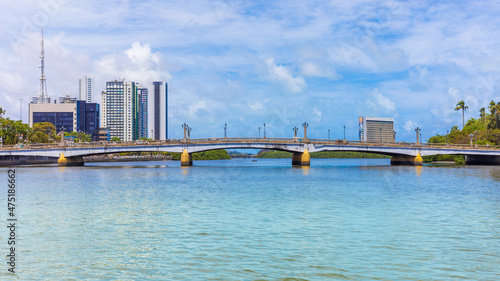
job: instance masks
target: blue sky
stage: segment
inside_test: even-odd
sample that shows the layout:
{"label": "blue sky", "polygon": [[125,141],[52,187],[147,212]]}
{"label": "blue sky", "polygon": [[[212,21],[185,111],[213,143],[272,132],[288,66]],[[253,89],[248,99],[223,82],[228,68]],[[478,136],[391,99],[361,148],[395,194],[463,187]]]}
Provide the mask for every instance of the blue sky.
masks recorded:
{"label": "blue sky", "polygon": [[158,80],[169,82],[169,138],[182,137],[182,122],[192,126],[192,138],[223,136],[224,123],[228,123],[228,136],[256,136],[265,122],[268,137],[293,137],[292,128],[308,121],[308,137],[327,138],[329,128],[332,138],[342,138],[345,124],[347,139],[358,139],[358,116],[394,117],[398,140],[415,141],[414,127],[420,126],[424,139],[462,123],[461,113],[453,110],[457,102],[463,99],[469,107],[465,118],[478,117],[480,107],[486,107],[491,100],[500,101],[500,3],[496,1],[286,1],[196,1],[123,1],[21,0],[0,3],[3,14],[0,29],[0,103],[7,111],[7,116],[19,120],[20,98],[24,98],[23,119],[27,121],[27,100],[38,93],[39,73],[40,30],[44,28],[47,85],[49,96],[78,95],[78,79],[86,74],[96,78],[96,87],[93,100],[98,103],[106,81],[123,78],[145,84]]}

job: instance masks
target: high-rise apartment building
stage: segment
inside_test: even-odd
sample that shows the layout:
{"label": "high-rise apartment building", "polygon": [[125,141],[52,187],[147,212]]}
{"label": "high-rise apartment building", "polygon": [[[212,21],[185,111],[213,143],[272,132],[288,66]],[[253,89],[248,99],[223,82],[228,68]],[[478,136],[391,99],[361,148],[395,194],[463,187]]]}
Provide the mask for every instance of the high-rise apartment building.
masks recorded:
{"label": "high-rise apartment building", "polygon": [[101,114],[101,127],[109,129],[111,138],[116,137],[123,141],[131,141],[139,139],[139,100],[136,82],[116,81],[106,82],[106,91],[102,93],[101,100],[102,113]]}
{"label": "high-rise apartment building", "polygon": [[394,118],[369,117],[359,117],[359,136],[361,141],[376,142],[395,142],[394,122]]}
{"label": "high-rise apartment building", "polygon": [[153,82],[153,86],[149,95],[148,106],[149,108],[148,113],[148,129],[151,134],[149,137],[155,140],[161,140],[168,139],[168,82]]}
{"label": "high-rise apartment building", "polygon": [[94,80],[95,79],[85,76],[81,79],[79,79],[79,95],[78,100],[83,100],[89,103],[93,102],[92,101],[92,96]]}
{"label": "high-rise apartment building", "polygon": [[148,138],[148,89],[146,88],[138,88],[139,108],[139,138]]}

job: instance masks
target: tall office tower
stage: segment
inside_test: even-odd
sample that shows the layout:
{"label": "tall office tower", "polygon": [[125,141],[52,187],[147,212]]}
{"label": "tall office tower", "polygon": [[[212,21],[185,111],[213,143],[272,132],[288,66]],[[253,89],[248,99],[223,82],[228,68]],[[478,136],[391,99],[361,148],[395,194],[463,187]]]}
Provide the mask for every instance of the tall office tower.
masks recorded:
{"label": "tall office tower", "polygon": [[149,95],[148,110],[149,111],[148,118],[148,129],[151,134],[149,137],[155,140],[159,140],[168,139],[168,82],[153,82],[152,89]]}
{"label": "tall office tower", "polygon": [[101,120],[101,127],[109,129],[111,138],[116,137],[123,141],[131,141],[139,139],[139,101],[138,97],[137,86],[135,82],[129,82],[116,80],[106,83],[106,91],[102,93],[101,100],[102,113]]}
{"label": "tall office tower", "polygon": [[359,136],[361,141],[376,142],[395,142],[394,122],[394,118],[369,117],[359,117]]}
{"label": "tall office tower", "polygon": [[139,138],[148,138],[148,89],[146,88],[138,88],[137,91],[138,91],[139,103]]}
{"label": "tall office tower", "polygon": [[85,76],[81,79],[79,79],[79,100],[83,100],[89,103],[93,102],[92,101],[92,96],[94,80],[95,79]]}
{"label": "tall office tower", "polygon": [[41,73],[39,91],[38,96],[32,97],[31,99],[31,103],[36,103],[40,104],[45,103],[50,103],[51,99],[48,97],[47,90],[45,74],[44,61],[44,47],[43,32],[43,28],[42,31],[41,48],[41,52],[40,59],[41,59],[39,67],[41,69]]}

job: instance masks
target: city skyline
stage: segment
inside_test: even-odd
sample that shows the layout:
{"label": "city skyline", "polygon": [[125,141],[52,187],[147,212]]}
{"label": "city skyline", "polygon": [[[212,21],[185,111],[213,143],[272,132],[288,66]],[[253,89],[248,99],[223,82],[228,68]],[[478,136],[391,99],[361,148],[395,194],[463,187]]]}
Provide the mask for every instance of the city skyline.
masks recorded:
{"label": "city skyline", "polygon": [[0,4],[6,12],[5,24],[0,29],[0,54],[6,62],[0,69],[0,97],[8,118],[19,119],[19,98],[24,98],[23,119],[27,123],[27,100],[38,93],[41,29],[44,28],[47,92],[52,99],[69,94],[78,97],[78,79],[87,75],[95,79],[93,102],[99,102],[96,95],[105,89],[106,80],[125,79],[147,85],[154,81],[167,81],[169,85],[169,138],[182,138],[182,125],[186,121],[193,129],[192,138],[222,136],[227,122],[227,136],[257,136],[259,127],[266,123],[268,137],[293,136],[292,128],[306,121],[310,124],[308,135],[314,138],[326,138],[329,129],[333,138],[341,139],[346,125],[346,139],[358,139],[358,116],[373,116],[393,118],[398,140],[415,141],[415,127],[419,126],[424,140],[437,133],[443,134],[453,126],[461,127],[461,113],[454,110],[456,103],[463,99],[470,109],[465,112],[465,118],[478,118],[480,107],[486,107],[491,100],[500,101],[500,71],[497,67],[500,55],[496,53],[499,43],[497,15],[500,8],[494,1],[484,1],[473,4],[448,2],[433,3],[352,1],[331,3],[319,2],[258,2],[244,3],[197,1],[140,2],[132,1],[74,3],[66,0]]}

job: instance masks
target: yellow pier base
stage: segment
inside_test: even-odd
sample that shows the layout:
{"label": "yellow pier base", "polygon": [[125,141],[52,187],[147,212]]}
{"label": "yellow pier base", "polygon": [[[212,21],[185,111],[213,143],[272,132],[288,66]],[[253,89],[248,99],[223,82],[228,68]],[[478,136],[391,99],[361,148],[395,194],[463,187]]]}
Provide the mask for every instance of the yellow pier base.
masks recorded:
{"label": "yellow pier base", "polygon": [[303,153],[297,152],[292,154],[292,165],[297,166],[310,166],[310,155],[307,150],[306,148]]}
{"label": "yellow pier base", "polygon": [[181,155],[181,166],[192,166],[193,164],[192,158],[192,154],[189,154],[186,149],[184,149]]}
{"label": "yellow pier base", "polygon": [[414,156],[408,156],[404,155],[394,156],[391,158],[391,165],[403,165],[422,166],[423,164],[423,160],[419,152],[416,157]]}
{"label": "yellow pier base", "polygon": [[74,157],[70,157],[66,158],[62,152],[58,161],[58,166],[84,166],[84,162],[83,157],[79,156]]}

